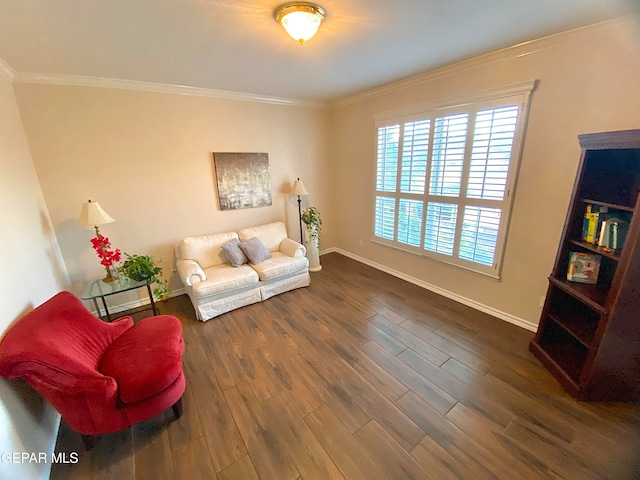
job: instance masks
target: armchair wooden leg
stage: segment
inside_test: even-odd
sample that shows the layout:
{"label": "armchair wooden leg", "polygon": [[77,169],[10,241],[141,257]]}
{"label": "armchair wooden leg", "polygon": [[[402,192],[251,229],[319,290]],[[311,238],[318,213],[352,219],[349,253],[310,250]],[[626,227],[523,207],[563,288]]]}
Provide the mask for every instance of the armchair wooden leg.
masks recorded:
{"label": "armchair wooden leg", "polygon": [[86,451],[89,451],[94,447],[95,443],[95,437],[91,435],[81,435]]}
{"label": "armchair wooden leg", "polygon": [[173,412],[177,420],[180,418],[183,412],[183,409],[182,396],[172,407]]}

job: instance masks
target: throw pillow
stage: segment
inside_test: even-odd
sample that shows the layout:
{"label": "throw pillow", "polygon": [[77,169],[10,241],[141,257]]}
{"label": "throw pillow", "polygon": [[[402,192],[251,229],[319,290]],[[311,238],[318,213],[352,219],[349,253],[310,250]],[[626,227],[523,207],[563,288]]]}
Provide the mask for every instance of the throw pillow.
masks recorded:
{"label": "throw pillow", "polygon": [[220,246],[233,267],[239,267],[244,264],[248,262],[247,258],[242,250],[239,245],[240,241],[236,238],[235,238]]}
{"label": "throw pillow", "polygon": [[245,242],[240,242],[239,246],[253,264],[258,264],[272,257],[271,253],[269,251],[262,241],[258,237],[254,237],[249,240]]}

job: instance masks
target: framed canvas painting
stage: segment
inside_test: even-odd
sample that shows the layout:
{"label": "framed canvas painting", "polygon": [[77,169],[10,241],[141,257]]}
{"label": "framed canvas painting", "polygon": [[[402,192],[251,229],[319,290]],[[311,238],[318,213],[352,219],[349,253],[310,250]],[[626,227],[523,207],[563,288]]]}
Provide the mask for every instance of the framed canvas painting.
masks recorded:
{"label": "framed canvas painting", "polygon": [[267,153],[213,153],[220,205],[221,210],[230,210],[261,207],[272,205],[272,200],[270,186],[269,161]]}

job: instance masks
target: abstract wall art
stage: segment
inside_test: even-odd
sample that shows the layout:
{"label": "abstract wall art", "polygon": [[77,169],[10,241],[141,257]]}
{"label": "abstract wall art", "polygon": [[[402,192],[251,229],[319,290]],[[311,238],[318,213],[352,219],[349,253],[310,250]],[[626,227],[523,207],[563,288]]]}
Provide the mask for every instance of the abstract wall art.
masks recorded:
{"label": "abstract wall art", "polygon": [[270,185],[269,162],[268,153],[213,153],[214,162],[218,188],[220,206],[221,210],[230,210],[261,207],[272,205],[272,201]]}

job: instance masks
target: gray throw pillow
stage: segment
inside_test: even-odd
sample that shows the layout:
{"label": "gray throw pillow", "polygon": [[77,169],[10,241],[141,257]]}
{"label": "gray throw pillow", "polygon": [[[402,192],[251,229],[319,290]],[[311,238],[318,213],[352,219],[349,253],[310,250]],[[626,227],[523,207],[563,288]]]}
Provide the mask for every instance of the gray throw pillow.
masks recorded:
{"label": "gray throw pillow", "polygon": [[220,246],[233,267],[239,267],[244,264],[248,262],[247,258],[244,253],[240,247],[240,243],[239,239],[235,238]]}
{"label": "gray throw pillow", "polygon": [[254,237],[249,240],[245,242],[240,242],[239,246],[253,264],[258,264],[272,257],[271,253],[269,252],[267,248],[261,240],[257,237]]}

